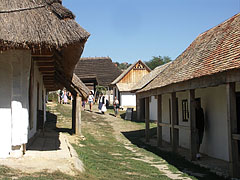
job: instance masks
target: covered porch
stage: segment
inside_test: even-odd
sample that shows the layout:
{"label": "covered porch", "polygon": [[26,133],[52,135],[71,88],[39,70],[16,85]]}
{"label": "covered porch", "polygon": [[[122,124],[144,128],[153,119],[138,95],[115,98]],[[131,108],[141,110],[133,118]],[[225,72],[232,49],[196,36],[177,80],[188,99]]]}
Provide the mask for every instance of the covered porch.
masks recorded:
{"label": "covered porch", "polygon": [[[181,155],[182,155],[193,162],[209,168],[216,166],[216,172],[223,171],[224,176],[228,175],[232,177],[240,177],[238,170],[240,167],[240,151],[239,146],[240,142],[240,131],[239,127],[240,121],[239,114],[240,110],[239,101],[239,71],[234,71],[230,72],[218,73],[218,75],[203,77],[197,79],[171,85],[161,88],[151,90],[144,92],[137,93],[137,112],[139,120],[145,120],[145,141],[155,145],[165,150],[170,150]],[[197,147],[196,118],[195,113],[195,104],[196,100],[200,100],[205,114],[206,124],[204,133],[203,142],[200,148],[200,152],[203,156],[200,161],[196,161]],[[157,100],[157,111],[155,112],[157,116],[157,134],[153,140],[150,136],[149,124],[150,120],[150,113],[149,100],[151,96],[156,96]],[[226,164],[228,168],[226,172]]]}

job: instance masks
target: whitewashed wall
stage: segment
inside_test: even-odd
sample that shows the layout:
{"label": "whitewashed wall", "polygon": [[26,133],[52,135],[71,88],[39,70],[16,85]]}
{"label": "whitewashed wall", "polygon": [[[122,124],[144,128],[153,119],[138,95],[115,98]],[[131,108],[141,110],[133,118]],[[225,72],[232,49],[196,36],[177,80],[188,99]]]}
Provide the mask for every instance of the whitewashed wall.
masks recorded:
{"label": "whitewashed wall", "polygon": [[[5,158],[9,156],[11,152],[12,146],[21,145],[27,143],[29,137],[35,133],[32,130],[31,134],[28,132],[29,124],[29,80],[31,61],[31,52],[28,50],[11,50],[0,53],[0,111],[1,116],[0,119],[0,142],[1,146],[0,151],[0,158]],[[36,79],[38,79],[41,84],[40,87],[40,97],[42,97],[42,78],[37,68],[36,72]],[[36,118],[34,118],[35,123],[36,125]],[[33,105],[36,107],[36,104]],[[38,107],[42,107],[42,105]]]}
{"label": "whitewashed wall", "polygon": [[154,97],[156,96],[151,96],[150,99],[149,106],[150,120],[153,121],[157,121],[157,98]]}
{"label": "whitewashed wall", "polygon": [[124,107],[128,107],[127,106],[131,107],[135,106],[136,108],[136,97],[135,93],[125,92],[120,92],[120,105]]}
{"label": "whitewashed wall", "polygon": [[[162,97],[162,122],[165,123],[170,123],[170,114],[169,110],[170,112],[169,105],[169,99],[171,99],[171,95],[169,94],[163,94]],[[170,143],[171,142],[170,137],[171,137],[170,134],[170,128],[166,127],[162,127],[162,136],[163,140]]]}
{"label": "whitewashed wall", "polygon": [[[205,119],[205,131],[202,145],[199,151],[212,157],[228,161],[229,160],[228,149],[228,142],[227,119],[227,105],[226,88],[225,84],[220,86],[201,89],[196,89],[195,94],[196,98],[201,98],[201,104],[204,111]],[[178,116],[180,125],[189,126],[189,119],[187,122],[183,122],[182,113],[182,100],[188,99],[188,95],[187,91],[185,92],[178,92],[176,95],[178,99]],[[170,94],[164,94],[162,100],[163,122],[168,123],[170,122],[169,117],[169,99],[171,98]],[[179,130],[179,145],[185,148],[189,148],[190,134],[189,130]],[[170,131],[168,127],[163,127],[163,140],[170,142]],[[236,87],[240,89],[240,85]],[[188,109],[189,107],[189,101],[188,103]]]}
{"label": "whitewashed wall", "polygon": [[8,56],[4,54],[0,54],[0,85],[1,83],[0,90],[0,140],[1,145],[0,152],[0,158],[4,158],[9,156],[9,152],[11,151],[11,110],[12,82],[12,69],[11,60],[10,62]]}
{"label": "whitewashed wall", "polygon": [[[34,81],[33,98],[33,106],[31,107],[33,119],[33,127],[31,130],[29,127],[29,132],[28,137],[29,139],[34,136],[37,131],[37,85],[39,82],[39,102],[38,107],[39,105],[39,110],[43,110],[43,109],[42,91],[42,90],[46,91],[44,89],[43,82],[43,78],[35,62],[34,67]],[[45,117],[44,119],[46,119]],[[44,96],[45,98],[45,95]]]}
{"label": "whitewashed wall", "polygon": [[[187,120],[189,121],[183,121],[182,112],[182,101],[184,100],[188,100],[188,95],[187,91],[183,92],[180,92],[176,93],[176,96],[178,100],[178,115],[179,125],[186,126],[190,126],[189,119]],[[180,129],[179,132],[179,144],[180,146],[185,148],[189,148],[190,136],[190,131],[188,130],[184,130]],[[189,101],[188,103],[188,108],[189,106]]]}
{"label": "whitewashed wall", "polygon": [[205,131],[202,145],[200,151],[210,156],[228,161],[229,160],[228,147],[228,141],[227,118],[227,102],[226,89],[226,85],[220,85],[222,86],[215,87],[196,90],[196,98],[199,97],[201,98],[201,102],[205,115]]}

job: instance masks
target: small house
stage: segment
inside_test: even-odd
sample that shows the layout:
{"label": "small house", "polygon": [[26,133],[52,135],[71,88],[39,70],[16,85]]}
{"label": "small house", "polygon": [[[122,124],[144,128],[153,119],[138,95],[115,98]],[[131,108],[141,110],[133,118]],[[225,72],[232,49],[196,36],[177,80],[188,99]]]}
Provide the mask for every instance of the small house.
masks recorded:
{"label": "small house", "polygon": [[120,106],[124,108],[130,107],[131,108],[135,108],[136,106],[136,96],[134,92],[131,92],[133,86],[137,83],[147,74],[152,70],[145,64],[145,63],[140,60],[133,64],[120,74],[111,84],[113,87],[114,98],[116,96],[120,103]]}

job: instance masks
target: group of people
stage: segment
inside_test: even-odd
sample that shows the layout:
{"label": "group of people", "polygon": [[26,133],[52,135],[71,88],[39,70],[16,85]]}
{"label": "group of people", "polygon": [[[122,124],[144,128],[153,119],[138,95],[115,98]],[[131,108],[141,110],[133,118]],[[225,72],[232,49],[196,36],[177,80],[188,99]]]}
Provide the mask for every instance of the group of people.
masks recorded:
{"label": "group of people", "polygon": [[[98,107],[99,113],[105,114],[104,113],[106,112],[109,105],[109,101],[107,99],[103,94],[104,93],[100,93],[99,95],[98,102]],[[94,94],[92,90],[91,90],[87,100],[89,105],[89,109],[91,113],[92,111],[92,107],[95,101]],[[114,108],[115,116],[119,115],[118,114],[119,109],[120,105],[119,107],[119,102],[117,98],[115,97],[113,104]],[[82,104],[83,109],[85,110],[86,102],[87,101],[83,101]]]}
{"label": "group of people", "polygon": [[61,104],[68,104],[69,100],[71,104],[72,100],[72,94],[71,93],[66,91],[66,89],[64,90],[58,90],[58,103]]}

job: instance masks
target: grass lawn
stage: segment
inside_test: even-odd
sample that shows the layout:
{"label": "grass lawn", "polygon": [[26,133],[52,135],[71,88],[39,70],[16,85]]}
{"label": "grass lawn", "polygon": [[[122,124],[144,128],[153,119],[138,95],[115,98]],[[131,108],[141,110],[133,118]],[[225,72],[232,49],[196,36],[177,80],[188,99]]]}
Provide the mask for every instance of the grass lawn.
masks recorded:
{"label": "grass lawn", "polygon": [[[75,177],[72,177],[59,172],[51,173],[51,174],[44,172],[32,174],[26,174],[4,167],[0,166],[0,179],[11,179],[15,178],[22,179],[72,179],[95,180],[167,180],[172,178],[167,177],[164,172],[159,171],[158,166],[165,165],[170,173],[174,175],[179,173],[179,170],[188,169],[189,171],[198,172],[204,174],[204,177],[196,177],[183,173],[180,174],[179,179],[189,178],[187,179],[214,180],[220,180],[223,179],[211,173],[207,170],[198,166],[192,164],[176,154],[160,151],[156,148],[145,144],[139,139],[144,135],[144,130],[145,124],[143,123],[129,121],[119,118],[117,119],[108,115],[101,115],[94,112],[82,111],[82,130],[84,138],[76,136],[71,137],[73,141],[71,141],[80,158],[83,162],[86,170],[85,172]],[[58,126],[59,130],[71,127],[71,105],[61,105],[57,104],[56,110],[61,113],[58,117]],[[151,128],[156,128],[156,124],[151,122]],[[114,110],[110,109],[106,114],[112,114]],[[124,129],[117,133],[117,127]],[[124,112],[120,112],[121,117],[124,117]],[[128,131],[132,128],[134,131]]]}

